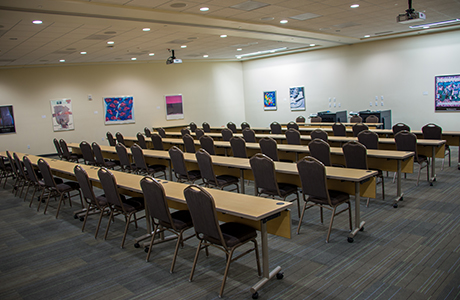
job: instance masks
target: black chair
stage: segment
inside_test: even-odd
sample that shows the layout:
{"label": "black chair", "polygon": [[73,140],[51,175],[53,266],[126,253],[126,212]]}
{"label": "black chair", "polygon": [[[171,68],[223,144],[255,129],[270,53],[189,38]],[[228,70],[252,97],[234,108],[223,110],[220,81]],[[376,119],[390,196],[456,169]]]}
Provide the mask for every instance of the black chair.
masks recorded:
{"label": "black chair", "polygon": [[297,117],[295,122],[298,123],[305,123],[306,119],[304,116],[299,116]]}
{"label": "black chair", "polygon": [[174,146],[169,149],[169,155],[171,160],[173,171],[176,177],[178,182],[184,182],[193,183],[197,180],[201,179],[201,174],[200,170],[187,170],[183,152],[178,148],[178,147]]}
{"label": "black chair", "polygon": [[328,136],[327,132],[321,129],[316,129],[312,131],[310,135],[312,140],[317,139],[317,138],[320,139],[325,140],[323,141],[328,142]]}
{"label": "black chair", "polygon": [[112,134],[113,133],[108,132],[106,133],[107,139],[108,141],[110,146],[116,146],[117,143]]}
{"label": "black chair", "polygon": [[359,115],[355,115],[350,118],[350,123],[362,123],[362,117],[358,116]]}
{"label": "black chair", "polygon": [[195,132],[196,128],[197,130],[197,125],[193,122],[192,121],[189,125],[191,132]]}
{"label": "black chair", "polygon": [[205,135],[205,133],[202,129],[198,128],[196,128],[195,133],[195,135],[198,140],[203,136]]}
{"label": "black chair", "polygon": [[211,136],[205,135],[199,139],[201,147],[202,148],[211,155],[216,155],[214,143],[214,141]]}
{"label": "black chair", "polygon": [[318,116],[316,117],[311,117],[310,120],[311,123],[318,123],[322,122],[322,118]]}
{"label": "black chair", "polygon": [[287,144],[296,145],[301,145],[301,136],[299,131],[293,128],[289,128],[285,133]]}
{"label": "black chair", "polygon": [[395,123],[397,124],[393,125],[392,130],[393,131],[393,135],[395,135],[399,132],[402,131],[406,131],[410,132],[410,127],[407,125],[403,123]]}
{"label": "black chair", "polygon": [[136,136],[137,138],[137,144],[143,149],[148,149],[145,139],[144,135],[142,133],[138,132]]}
{"label": "black chair", "polygon": [[244,158],[248,158],[247,156],[246,145],[245,141],[243,138],[235,136],[230,139],[230,143],[232,151],[234,157]]}
{"label": "black chair", "polygon": [[339,122],[338,124],[337,122],[332,125],[332,127],[334,136],[346,136],[346,128],[343,124]]}
{"label": "black chair", "polygon": [[15,182],[13,183],[13,187],[12,194],[13,192],[16,196],[18,192],[18,188],[22,179],[20,175],[19,176],[19,171],[15,162],[12,156],[9,152],[10,151],[6,151],[7,156],[9,164],[12,170],[13,176],[15,178]]}
{"label": "black chair", "polygon": [[[425,139],[429,139],[442,140],[442,128],[439,126],[433,123],[428,123],[422,127],[423,138]],[[445,144],[445,156],[447,156],[448,154],[449,160],[449,168],[451,165],[451,154],[449,145]],[[441,170],[443,170],[444,166],[444,162],[445,158],[444,158],[442,163]]]}
{"label": "black chair", "polygon": [[186,230],[193,227],[192,219],[188,210],[178,210],[171,213],[166,198],[164,188],[158,181],[151,177],[144,177],[140,182],[141,188],[144,196],[145,204],[149,213],[153,227],[152,235],[148,249],[146,261],[150,261],[149,260],[155,240],[155,236],[158,234],[163,234],[166,230],[176,235],[177,239],[174,255],[170,270],[170,273],[174,273],[173,272],[180,244],[183,246],[184,241],[194,236],[194,234],[184,239],[183,235]]}
{"label": "black chair", "polygon": [[104,158],[103,155],[102,151],[99,145],[95,142],[92,143],[92,148],[94,155],[96,159],[96,165],[100,167],[105,167],[111,169],[113,169],[117,166],[119,166],[119,162],[114,161],[107,159]]}
{"label": "black chair", "polygon": [[67,144],[64,139],[60,139],[59,143],[60,143],[63,156],[65,160],[69,161],[78,162],[79,159],[84,157],[80,154],[75,154],[70,152],[68,148]]}
{"label": "black chair", "polygon": [[14,151],[13,156],[14,165],[16,166],[18,180],[16,184],[16,196],[19,191],[19,187],[21,190],[18,197],[22,197],[22,194],[24,189],[28,184],[29,186],[29,178],[27,175],[23,162],[19,159],[18,155]]}
{"label": "black chair", "polygon": [[233,133],[237,133],[237,129],[235,124],[232,122],[228,122],[227,124],[227,128],[231,130]]}
{"label": "black chair", "polygon": [[297,130],[299,130],[299,128],[298,124],[292,121],[290,121],[287,125],[287,129],[293,128]]}
{"label": "black chair", "polygon": [[[414,162],[419,163],[419,168],[417,180],[417,186],[419,182],[421,172],[421,169],[427,167],[427,181],[429,181],[429,170],[430,162],[427,157],[423,155],[419,155],[417,149],[417,137],[413,133],[404,130],[399,132],[394,136],[397,150],[400,151],[409,151],[415,153],[414,158]],[[395,176],[393,180],[395,180]],[[396,177],[396,172],[395,175]]]}
{"label": "black chair", "polygon": [[250,160],[250,163],[254,178],[255,184],[255,188],[257,196],[265,194],[274,198],[276,196],[280,197],[283,201],[287,201],[286,198],[290,195],[294,195],[297,197],[292,201],[297,200],[298,214],[300,217],[300,208],[298,191],[296,185],[288,183],[278,183],[276,177],[276,173],[275,169],[274,162],[271,158],[266,155],[260,153],[256,153]]}
{"label": "black chair", "polygon": [[360,132],[365,130],[369,130],[368,126],[362,123],[357,123],[352,126],[353,136],[356,137],[357,137]]}
{"label": "black chair", "polygon": [[365,123],[377,123],[379,122],[379,118],[378,117],[374,115],[372,115],[368,116],[365,120]]}
{"label": "black chair", "polygon": [[[78,193],[83,208],[83,202],[79,184],[76,182],[70,181],[57,184],[51,172],[50,165],[42,158],[38,160],[38,166],[43,178],[45,185],[41,195],[39,199],[43,199],[44,194],[47,190],[48,194],[44,211],[45,215],[49,204],[49,202],[52,195],[54,196],[58,195],[60,197],[58,207],[57,206],[56,218],[58,218],[59,213],[61,205],[65,200],[64,196],[67,195],[69,202],[71,207],[71,197],[78,195],[70,193],[74,191]],[[40,200],[37,210],[38,212],[40,205],[41,201]]]}
{"label": "black chair", "polygon": [[131,152],[135,162],[135,171],[137,174],[154,176],[155,173],[162,172],[165,179],[167,179],[166,174],[166,166],[158,164],[152,165],[147,165],[142,149],[139,145],[135,144],[131,146]]}
{"label": "black chair", "polygon": [[190,153],[194,153],[196,152],[195,145],[193,137],[191,137],[188,133],[181,138],[183,139],[185,152]]}
{"label": "black chair", "polygon": [[331,160],[330,145],[322,139],[314,139],[308,144],[310,155],[319,161],[326,166],[331,166]]}
{"label": "black chair", "polygon": [[246,122],[242,122],[241,125],[241,129],[243,130],[247,128],[250,128],[250,125]]}
{"label": "black chair", "polygon": [[182,137],[187,134],[190,135],[191,133],[189,129],[187,128],[183,128],[182,127],[181,132]]}
{"label": "black chair", "polygon": [[364,145],[367,149],[378,149],[379,141],[379,139],[378,134],[372,131],[366,130],[359,132],[358,136],[358,142],[359,142]]}
{"label": "black chair", "polygon": [[[258,275],[261,276],[257,240],[257,233],[255,229],[249,226],[239,223],[231,222],[220,224],[217,216],[215,203],[213,197],[206,191],[202,188],[196,185],[187,187],[184,191],[184,195],[191,215],[195,230],[196,235],[200,242],[198,246],[189,280],[192,282],[200,251],[205,248],[207,255],[209,246],[213,246],[218,249],[224,252],[227,262],[219,294],[219,298],[223,296],[226,280],[231,262],[253,251],[255,252],[257,265]],[[254,242],[254,247],[243,252],[235,258],[233,258],[234,251],[248,242]]]}
{"label": "black chair", "polygon": [[260,138],[259,143],[261,152],[266,155],[270,158],[275,161],[279,161],[279,159],[276,141],[273,138],[269,137],[265,137],[261,139]]}
{"label": "black chair", "polygon": [[230,141],[230,140],[233,136],[233,132],[229,129],[227,128],[223,128],[221,132],[223,141]]}
{"label": "black chair", "polygon": [[282,130],[281,125],[277,122],[272,122],[270,125],[271,133],[274,134],[282,134]]}
{"label": "black chair", "polygon": [[166,138],[166,134],[165,129],[161,128],[158,128],[157,131],[161,138]]}
{"label": "black chair", "polygon": [[55,148],[57,152],[58,156],[61,160],[63,159],[63,155],[61,147],[58,140],[55,138],[54,137],[53,141]]}
{"label": "black chair", "polygon": [[126,146],[123,135],[119,132],[116,132],[115,136],[116,136],[117,143],[120,143]]}
{"label": "black chair", "polygon": [[3,184],[3,188],[5,188],[8,178],[10,177],[14,178],[15,176],[11,165],[5,161],[3,157],[0,157],[0,166],[1,178],[0,182],[1,184],[1,180],[5,179],[4,183]]}
{"label": "black chair", "polygon": [[131,161],[128,155],[126,146],[120,143],[118,143],[115,147],[120,163],[121,170],[125,172],[129,172],[130,173],[135,171],[136,170],[136,166],[133,162],[132,164]]}
{"label": "black chair", "polygon": [[83,220],[82,228],[82,232],[83,232],[89,215],[99,214],[99,218],[98,223],[96,227],[95,238],[97,238],[98,233],[103,215],[108,205],[105,195],[96,196],[94,192],[92,183],[89,179],[87,172],[79,165],[74,166],[74,173],[80,186],[83,196],[86,202],[86,208],[83,213],[77,214],[76,213],[75,218],[80,217],[80,220]]}
{"label": "black chair", "polygon": [[79,146],[83,156],[84,163],[88,165],[97,165],[95,158],[94,153],[89,143],[85,141],[82,141]]}
{"label": "black chair", "polygon": [[223,190],[224,187],[232,185],[235,185],[237,191],[239,194],[239,178],[231,175],[220,175],[216,176],[213,168],[212,159],[209,153],[203,149],[199,149],[196,153],[196,157],[201,174],[204,183],[207,188],[213,186]]}
{"label": "black chair", "polygon": [[248,127],[244,129],[243,130],[242,132],[244,140],[247,142],[255,143],[256,141],[255,133],[254,130],[253,130]]}
{"label": "black chair", "polygon": [[[302,186],[302,192],[304,203],[296,234],[299,234],[300,229],[305,211],[314,206],[320,206],[320,213],[321,223],[323,223],[323,207],[332,211],[332,213],[326,240],[328,244],[334,219],[334,217],[348,210],[349,218],[349,227],[352,231],[352,220],[350,200],[348,194],[343,192],[332,190],[328,190],[325,166],[319,161],[312,157],[305,157],[296,163]],[[347,207],[337,212],[336,211],[337,207],[343,204],[347,204]]]}
{"label": "black chair", "polygon": [[27,171],[27,175],[29,179],[28,184],[29,182],[25,195],[24,199],[25,201],[30,187],[30,185],[34,187],[32,196],[31,200],[29,204],[29,208],[32,205],[34,198],[36,192],[39,191],[39,192],[43,190],[46,183],[42,180],[40,180],[30,160],[27,156],[23,156],[23,163]]}
{"label": "black chair", "polygon": [[[141,197],[134,197],[127,199],[124,195],[120,195],[115,177],[107,168],[101,168],[98,172],[98,176],[105,195],[110,213],[104,237],[104,241],[107,237],[110,225],[110,224],[115,221],[115,215],[123,214],[126,224],[121,244],[122,249],[123,248],[130,222],[135,222],[136,228],[138,219],[135,214],[144,210],[144,199]],[[134,216],[134,220],[130,219]]]}
{"label": "black chair", "polygon": [[203,131],[206,133],[210,133],[211,131],[210,126],[207,122],[203,122],[202,125]]}
{"label": "black chair", "polygon": [[152,133],[151,136],[151,140],[153,145],[153,149],[156,150],[164,150],[163,141],[162,143],[162,138],[159,134],[155,133]]}
{"label": "black chair", "polygon": [[145,126],[144,131],[146,137],[151,137],[151,130],[147,127],[146,128]]}

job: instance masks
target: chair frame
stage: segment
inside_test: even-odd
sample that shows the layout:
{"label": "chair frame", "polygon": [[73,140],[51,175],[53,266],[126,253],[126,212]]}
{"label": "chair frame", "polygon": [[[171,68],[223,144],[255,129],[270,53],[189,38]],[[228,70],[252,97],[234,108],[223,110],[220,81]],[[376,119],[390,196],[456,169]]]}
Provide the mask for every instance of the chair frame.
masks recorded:
{"label": "chair frame", "polygon": [[234,185],[237,187],[229,191],[237,190],[237,193],[239,193],[239,178],[236,178],[236,182],[233,181],[227,182],[223,184],[219,184],[219,179],[231,178],[230,175],[220,175],[216,176],[213,166],[212,161],[211,155],[202,148],[196,152],[196,157],[200,170],[203,182],[206,187],[211,187],[213,186],[222,190],[227,186]]}

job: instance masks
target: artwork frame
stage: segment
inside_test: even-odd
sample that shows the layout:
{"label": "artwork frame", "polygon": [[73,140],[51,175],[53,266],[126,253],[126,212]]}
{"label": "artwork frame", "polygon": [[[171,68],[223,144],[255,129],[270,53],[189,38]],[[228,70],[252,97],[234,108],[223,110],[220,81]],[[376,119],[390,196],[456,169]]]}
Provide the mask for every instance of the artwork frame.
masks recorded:
{"label": "artwork frame", "polygon": [[166,95],[164,96],[165,100],[166,116],[166,120],[173,120],[184,119],[183,100],[183,95],[181,94],[173,94],[171,95]]}
{"label": "artwork frame", "polygon": [[126,124],[135,123],[134,106],[134,99],[133,95],[125,95],[121,96],[109,96],[103,98],[104,111],[104,115],[105,125],[118,124]]}
{"label": "artwork frame", "polygon": [[0,134],[15,133],[16,133],[14,114],[13,105],[1,105],[0,108]]}
{"label": "artwork frame", "polygon": [[273,110],[277,110],[277,97],[276,90],[272,91],[265,91],[263,92],[264,106],[264,110],[268,111]]}
{"label": "artwork frame", "polygon": [[304,86],[296,86],[294,87],[290,87],[289,91],[290,99],[290,107],[291,111],[305,111],[306,109],[305,90]]}
{"label": "artwork frame", "polygon": [[453,75],[441,75],[435,76],[435,90],[434,94],[435,106],[435,112],[444,112],[448,111],[459,112],[460,110],[460,74]]}
{"label": "artwork frame", "polygon": [[65,99],[50,100],[50,105],[52,118],[53,132],[62,131],[69,131],[75,129],[74,125],[74,121],[72,107],[72,100],[69,98],[63,98]]}

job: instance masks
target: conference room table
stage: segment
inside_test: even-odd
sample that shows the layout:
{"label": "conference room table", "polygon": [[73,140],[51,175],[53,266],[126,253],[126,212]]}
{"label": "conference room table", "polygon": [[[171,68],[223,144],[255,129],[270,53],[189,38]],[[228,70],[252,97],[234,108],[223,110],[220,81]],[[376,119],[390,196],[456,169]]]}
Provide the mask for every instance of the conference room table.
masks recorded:
{"label": "conference room table", "polygon": [[[268,233],[287,238],[291,238],[291,220],[290,209],[293,204],[289,202],[274,200],[250,195],[230,193],[230,192],[206,188],[214,199],[219,220],[225,222],[237,222],[246,224],[260,231],[261,240],[262,262],[263,277],[257,283],[251,287],[251,294],[255,293],[269,280],[281,272],[281,265],[270,271],[269,266],[268,239]],[[183,191],[189,185],[187,184],[164,180],[158,180],[164,188],[168,204],[171,208],[183,210],[188,209]],[[71,180],[76,180],[74,173],[74,168],[76,163],[21,153],[17,153],[19,157],[27,156],[35,166],[40,158],[42,158],[47,161],[54,175]],[[140,181],[144,176],[135,174],[110,170],[115,176],[121,193],[131,196],[143,196]],[[101,187],[97,173],[99,167],[80,164],[87,173],[94,186]],[[146,209],[147,231],[148,235],[153,234],[147,207],[145,204]],[[6,157],[6,152],[0,152],[0,156]]]}

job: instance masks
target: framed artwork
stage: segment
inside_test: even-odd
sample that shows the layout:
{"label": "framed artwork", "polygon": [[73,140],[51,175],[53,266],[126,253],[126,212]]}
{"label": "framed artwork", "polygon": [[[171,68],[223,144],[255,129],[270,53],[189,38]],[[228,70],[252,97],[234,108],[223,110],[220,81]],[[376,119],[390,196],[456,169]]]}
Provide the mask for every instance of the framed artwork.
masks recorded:
{"label": "framed artwork", "polygon": [[291,87],[290,90],[290,105],[291,111],[296,111],[305,110],[306,108],[305,101],[305,97],[304,86],[299,86],[301,87]]}
{"label": "framed artwork", "polygon": [[13,106],[11,105],[6,105],[4,106],[0,106],[0,134],[9,133],[15,133],[15,123],[13,111]]}
{"label": "framed artwork", "polygon": [[276,91],[265,91],[263,92],[264,98],[264,110],[276,110],[277,108],[277,104]]}
{"label": "framed artwork", "polygon": [[63,131],[74,130],[74,125],[72,109],[72,104],[71,99],[62,99],[58,100],[52,100],[50,101],[52,117],[53,129],[55,131]]}
{"label": "framed artwork", "polygon": [[118,96],[114,97],[103,97],[104,109],[104,116],[106,125],[113,124],[120,124],[135,123],[133,103],[133,96]]}
{"label": "framed artwork", "polygon": [[183,108],[183,102],[181,93],[176,95],[165,95],[166,109],[166,119],[169,120],[184,119]]}
{"label": "framed artwork", "polygon": [[443,75],[441,76],[435,76],[435,111],[460,111],[460,75]]}

